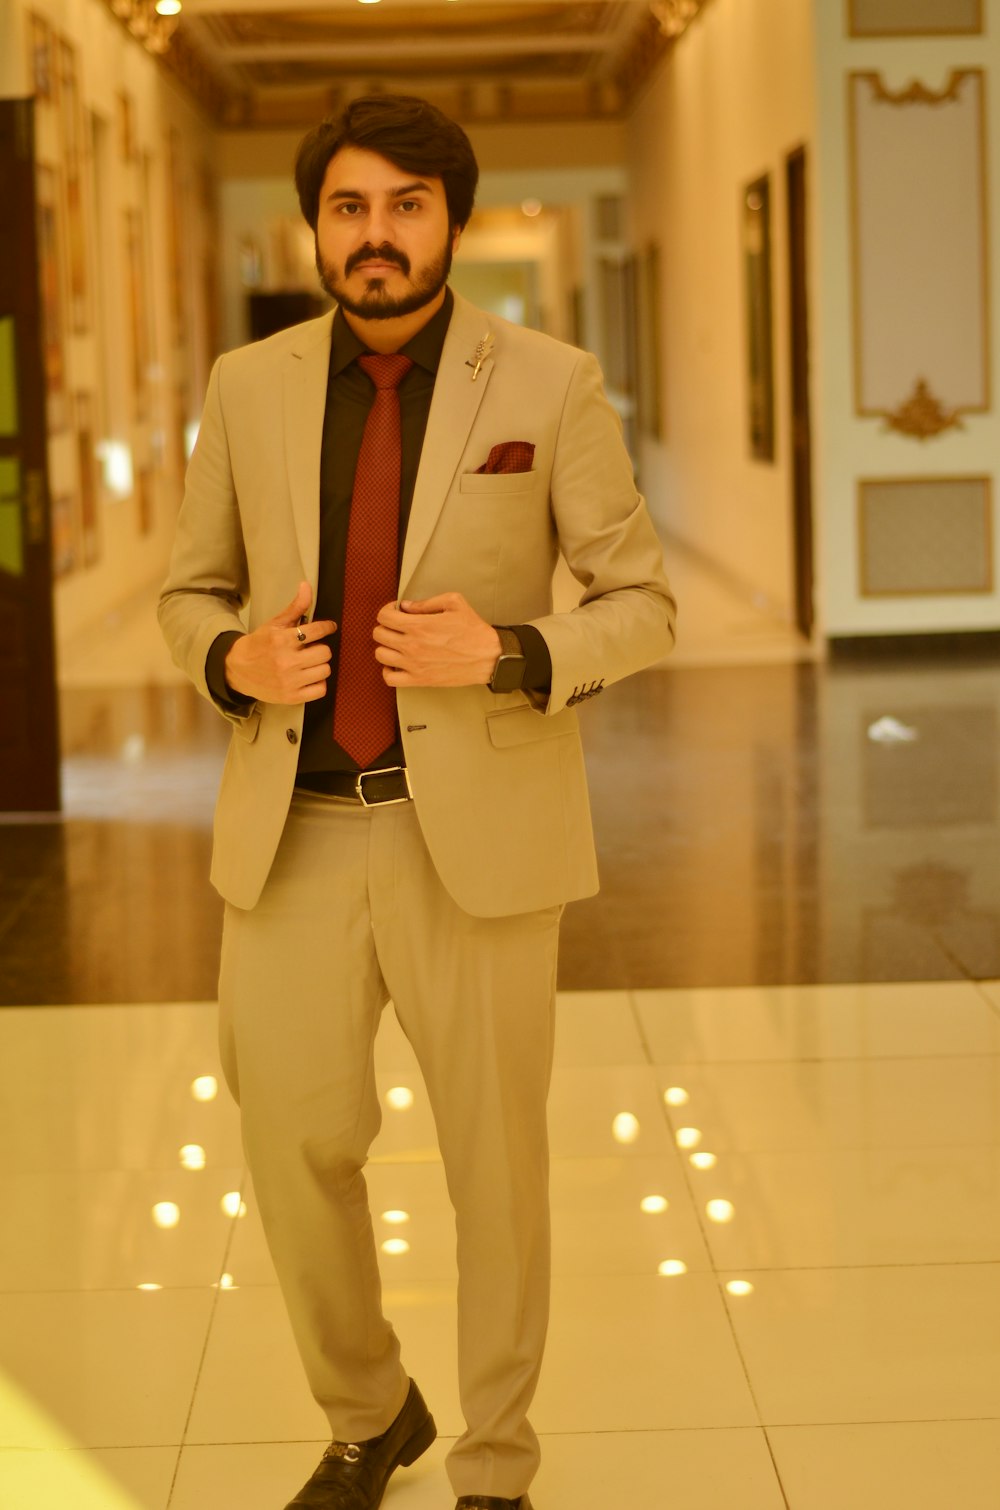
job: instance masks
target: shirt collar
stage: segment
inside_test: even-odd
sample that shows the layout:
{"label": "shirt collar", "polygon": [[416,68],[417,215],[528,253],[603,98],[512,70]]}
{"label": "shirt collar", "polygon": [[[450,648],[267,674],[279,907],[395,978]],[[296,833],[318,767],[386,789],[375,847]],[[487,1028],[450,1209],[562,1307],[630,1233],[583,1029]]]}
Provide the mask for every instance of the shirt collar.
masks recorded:
{"label": "shirt collar", "polygon": [[[416,364],[434,376],[437,372],[444,343],[454,306],[454,298],[450,288],[446,288],[444,302],[432,317],[400,351]],[[330,371],[331,377],[338,375],[368,349],[352,330],[339,307],[335,311],[332,328]]]}

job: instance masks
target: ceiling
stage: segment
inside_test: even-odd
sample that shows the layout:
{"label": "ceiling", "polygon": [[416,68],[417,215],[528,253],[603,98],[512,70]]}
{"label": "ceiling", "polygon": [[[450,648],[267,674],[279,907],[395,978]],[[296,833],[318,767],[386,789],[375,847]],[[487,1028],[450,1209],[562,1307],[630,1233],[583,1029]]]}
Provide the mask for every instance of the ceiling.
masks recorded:
{"label": "ceiling", "polygon": [[151,15],[152,0],[108,0],[118,16],[134,31],[144,24],[146,43],[201,101],[219,125],[246,129],[305,127],[358,94],[377,90],[420,93],[464,123],[611,120],[628,114],[641,87],[673,40],[696,14],[705,0],[440,0],[302,0],[287,6],[272,0],[184,0],[181,15],[168,21]]}

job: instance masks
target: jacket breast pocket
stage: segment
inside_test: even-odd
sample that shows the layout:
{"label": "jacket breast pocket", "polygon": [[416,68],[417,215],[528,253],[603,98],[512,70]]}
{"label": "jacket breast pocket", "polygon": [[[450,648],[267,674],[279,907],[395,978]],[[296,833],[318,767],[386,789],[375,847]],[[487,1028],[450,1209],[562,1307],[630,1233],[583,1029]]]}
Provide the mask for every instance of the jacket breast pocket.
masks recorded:
{"label": "jacket breast pocket", "polygon": [[528,472],[516,473],[498,473],[488,474],[469,472],[461,474],[459,482],[459,492],[468,495],[474,495],[484,500],[511,498],[532,494],[539,474],[533,470]]}

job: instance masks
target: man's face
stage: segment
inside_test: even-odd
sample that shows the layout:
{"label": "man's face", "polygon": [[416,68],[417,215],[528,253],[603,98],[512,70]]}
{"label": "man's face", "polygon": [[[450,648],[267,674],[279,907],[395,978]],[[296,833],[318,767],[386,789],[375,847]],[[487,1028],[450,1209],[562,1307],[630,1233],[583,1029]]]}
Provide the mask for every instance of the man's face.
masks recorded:
{"label": "man's face", "polygon": [[345,146],[329,161],[320,193],[316,234],[317,267],[323,287],[348,312],[363,320],[383,320],[408,315],[431,303],[445,286],[459,235],[450,225],[443,180],[403,170],[376,152]]}

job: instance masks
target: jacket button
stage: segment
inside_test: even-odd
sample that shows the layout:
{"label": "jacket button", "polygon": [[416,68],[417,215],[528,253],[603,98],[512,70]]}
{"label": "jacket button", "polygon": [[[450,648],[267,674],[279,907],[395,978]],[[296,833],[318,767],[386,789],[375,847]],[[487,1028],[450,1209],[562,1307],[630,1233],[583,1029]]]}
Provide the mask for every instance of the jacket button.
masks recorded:
{"label": "jacket button", "polygon": [[289,743],[293,745],[297,744],[298,740],[298,736],[296,732],[293,728],[290,727],[286,729],[286,737]]}

